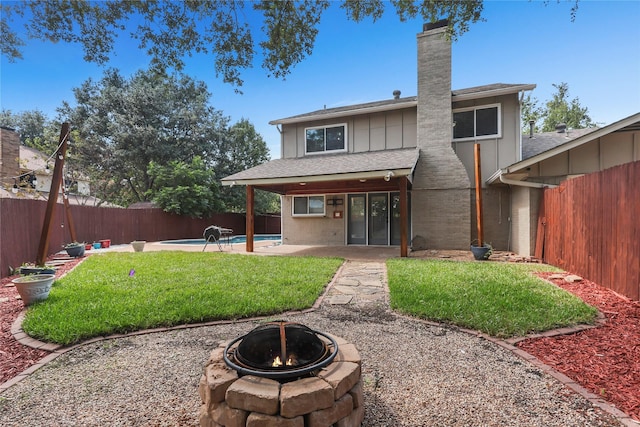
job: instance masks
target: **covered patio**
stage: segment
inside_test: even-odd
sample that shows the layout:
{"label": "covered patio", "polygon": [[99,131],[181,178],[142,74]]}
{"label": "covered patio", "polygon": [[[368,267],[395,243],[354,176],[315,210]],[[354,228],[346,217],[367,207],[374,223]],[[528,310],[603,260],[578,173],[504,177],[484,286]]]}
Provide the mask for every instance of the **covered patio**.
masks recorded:
{"label": "covered patio", "polygon": [[[320,234],[342,229],[345,235],[357,226],[370,233],[357,242],[345,236],[340,243],[339,235],[332,245],[369,245],[394,246],[390,237],[392,226],[399,242],[400,256],[408,256],[410,218],[409,197],[415,166],[418,160],[419,152],[417,148],[403,149],[356,153],[345,153],[274,160],[223,179],[221,184],[229,186],[245,185],[247,194],[246,252],[253,252],[254,209],[255,189],[276,193],[289,198],[318,195],[323,204],[317,215],[308,215],[323,219],[323,223],[315,223],[316,233]],[[375,224],[371,216],[356,219],[356,215],[362,216],[362,212],[356,213],[353,207],[374,194],[398,196],[396,210],[390,219],[390,196],[383,200],[386,204],[377,212],[380,226],[375,231],[381,232],[385,243],[379,243],[370,237]],[[293,222],[306,215],[297,215],[290,200],[291,211],[284,209],[289,205],[283,202],[283,244],[287,242],[287,233],[292,233]],[[395,218],[396,226],[392,223]]]}

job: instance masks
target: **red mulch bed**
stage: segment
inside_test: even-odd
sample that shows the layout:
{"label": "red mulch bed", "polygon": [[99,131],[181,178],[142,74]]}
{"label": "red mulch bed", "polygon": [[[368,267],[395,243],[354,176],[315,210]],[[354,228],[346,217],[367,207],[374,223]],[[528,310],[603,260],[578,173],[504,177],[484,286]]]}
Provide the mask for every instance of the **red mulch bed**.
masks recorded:
{"label": "red mulch bed", "polygon": [[[50,352],[39,350],[24,346],[14,339],[11,333],[11,326],[24,307],[22,300],[17,298],[19,294],[10,281],[19,276],[13,276],[0,279],[0,300],[8,297],[8,301],[0,302],[0,384],[12,379],[26,369],[35,364]],[[74,259],[56,268],[56,277],[59,277],[71,269],[81,261],[81,259]]]}
{"label": "red mulch bed", "polygon": [[[607,319],[605,325],[573,334],[555,337],[524,340],[518,346],[560,372],[568,376],[593,393],[600,396],[636,420],[640,421],[640,303],[628,299],[608,289],[586,280],[570,283],[562,279],[552,279],[551,282],[583,299],[587,303],[596,307]],[[547,278],[553,273],[541,273],[540,277]]]}

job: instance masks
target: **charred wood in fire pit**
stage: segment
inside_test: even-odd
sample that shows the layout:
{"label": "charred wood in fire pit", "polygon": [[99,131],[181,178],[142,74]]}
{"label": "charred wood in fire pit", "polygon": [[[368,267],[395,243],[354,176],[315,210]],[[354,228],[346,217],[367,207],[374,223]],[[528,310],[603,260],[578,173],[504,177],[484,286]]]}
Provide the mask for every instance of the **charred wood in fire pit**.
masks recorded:
{"label": "charred wood in fire pit", "polygon": [[267,323],[256,328],[247,334],[230,342],[224,350],[224,362],[241,375],[254,375],[278,380],[296,378],[311,374],[329,364],[335,357],[338,351],[338,345],[333,338],[321,332],[315,331],[302,324],[280,321]]}

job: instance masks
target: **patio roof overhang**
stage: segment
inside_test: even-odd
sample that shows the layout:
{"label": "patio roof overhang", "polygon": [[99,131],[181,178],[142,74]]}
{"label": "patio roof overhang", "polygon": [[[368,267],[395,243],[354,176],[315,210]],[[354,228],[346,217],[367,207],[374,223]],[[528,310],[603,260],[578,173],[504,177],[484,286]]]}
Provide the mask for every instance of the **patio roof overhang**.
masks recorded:
{"label": "patio roof overhang", "polygon": [[302,158],[277,159],[222,179],[222,184],[226,186],[245,185],[280,194],[344,193],[349,192],[393,191],[399,189],[398,178],[405,177],[410,186],[413,173],[420,152],[415,148],[386,151],[307,156]]}

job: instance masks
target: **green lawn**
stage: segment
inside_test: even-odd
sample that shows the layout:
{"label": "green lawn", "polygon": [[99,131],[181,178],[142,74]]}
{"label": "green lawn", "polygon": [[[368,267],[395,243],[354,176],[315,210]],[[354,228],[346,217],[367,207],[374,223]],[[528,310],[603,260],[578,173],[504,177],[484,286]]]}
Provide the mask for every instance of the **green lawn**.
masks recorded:
{"label": "green lawn", "polygon": [[534,331],[542,331],[582,323],[594,323],[597,310],[571,294],[532,275],[533,271],[551,271],[554,267],[531,264],[511,264],[492,262],[457,262],[437,260],[391,259],[387,262],[391,307],[397,311],[422,318],[456,325],[484,332],[497,337],[521,336]]}
{"label": "green lawn", "polygon": [[[268,257],[217,253],[163,252],[111,253],[91,256],[65,277],[55,282],[49,298],[30,307],[22,326],[30,336],[47,341],[68,345],[98,336],[129,332],[149,328],[224,319],[236,319],[254,316],[273,315],[290,310],[299,310],[312,306],[341,264],[342,259],[280,256]],[[533,331],[540,331],[581,323],[593,323],[597,311],[572,295],[533,276],[531,272],[554,269],[545,265],[406,259],[389,259],[387,263],[391,305],[394,310],[421,318],[457,325],[500,337],[520,336]]]}
{"label": "green lawn", "polygon": [[143,253],[111,253],[91,256],[65,277],[55,282],[49,298],[44,302],[30,307],[23,323],[24,332],[35,338],[66,345],[98,336],[163,326],[273,314],[311,307],[343,261],[336,258],[285,257],[269,257],[214,253],[172,252],[163,251]]}

